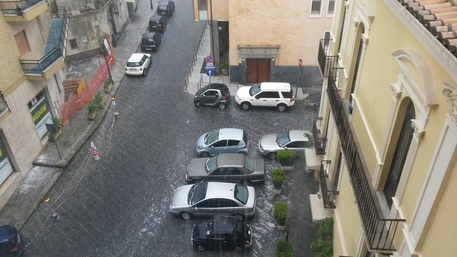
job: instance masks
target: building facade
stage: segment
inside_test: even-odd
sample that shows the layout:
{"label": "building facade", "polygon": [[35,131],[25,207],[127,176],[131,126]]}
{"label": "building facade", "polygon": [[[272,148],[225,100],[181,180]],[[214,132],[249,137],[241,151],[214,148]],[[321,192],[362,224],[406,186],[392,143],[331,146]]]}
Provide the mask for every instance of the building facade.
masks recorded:
{"label": "building facade", "polygon": [[59,118],[59,108],[64,100],[64,91],[62,83],[65,77],[65,46],[67,26],[67,20],[63,13],[54,16],[50,14],[48,3],[43,0],[27,0],[29,1],[5,2],[0,2],[0,8],[2,12],[0,19],[0,54],[1,58],[0,79],[1,83],[0,88],[1,95],[0,100],[0,207],[1,209],[31,168],[34,160],[47,143],[49,134],[45,124],[52,124],[52,118]]}
{"label": "building facade", "polygon": [[[334,0],[307,0],[303,1],[293,0],[284,2],[257,0],[250,1],[238,0],[194,0],[194,12],[195,20],[208,20],[211,26],[212,50],[217,72],[220,59],[227,59],[229,63],[230,81],[241,83],[254,83],[268,81],[280,81],[307,86],[321,86],[321,80],[317,66],[317,54],[315,50],[320,38],[330,34],[326,31],[330,28],[334,10]],[[299,59],[303,68],[299,68]]]}
{"label": "building facade", "polygon": [[320,181],[319,198],[323,207],[334,219],[333,256],[385,256],[420,257],[433,256],[448,257],[455,256],[457,251],[457,202],[454,198],[457,193],[457,110],[457,9],[455,1],[439,0],[385,0],[381,1],[365,0],[337,0],[330,38],[321,39],[318,58],[324,82],[322,102],[314,127],[315,159],[321,161],[316,170]]}

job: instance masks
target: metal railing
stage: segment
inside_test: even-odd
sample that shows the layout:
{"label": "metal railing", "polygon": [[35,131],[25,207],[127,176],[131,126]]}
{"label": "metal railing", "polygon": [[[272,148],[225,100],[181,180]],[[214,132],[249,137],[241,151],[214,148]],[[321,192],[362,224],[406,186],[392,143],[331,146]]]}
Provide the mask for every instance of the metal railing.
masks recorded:
{"label": "metal railing", "polygon": [[[20,62],[23,69],[26,74],[40,75],[43,76],[46,69],[52,65],[56,61],[60,58],[64,58],[65,52],[65,46],[67,27],[67,17],[65,11],[62,15],[62,18],[57,18],[52,20],[51,23],[54,22],[58,23],[62,22],[59,32],[57,36],[57,43],[53,43],[54,39],[49,36],[46,44],[45,51],[45,55],[41,58],[37,60],[21,60]],[[54,31],[50,31],[49,35],[52,35]],[[52,30],[52,24],[50,29]]]}
{"label": "metal railing", "polygon": [[369,250],[386,253],[392,253],[395,249],[393,243],[400,222],[405,222],[405,219],[388,219],[384,218],[375,191],[370,182],[367,168],[363,154],[360,150],[359,143],[349,118],[348,104],[342,98],[336,83],[336,76],[332,74],[334,69],[330,70],[327,88],[327,92],[332,112],[337,128],[343,154],[345,158],[348,170],[362,223],[363,228],[367,239]]}
{"label": "metal railing", "polygon": [[325,155],[325,153],[327,138],[324,138],[323,135],[320,124],[323,118],[321,117],[315,117],[314,119],[313,128],[313,132],[314,146],[316,154],[317,155]]}
{"label": "metal railing", "polygon": [[331,69],[337,67],[338,65],[338,55],[332,56],[329,55],[329,46],[331,39],[321,39],[320,41],[318,55],[318,61],[320,69],[321,72],[323,77],[328,77]]}
{"label": "metal railing", "polygon": [[207,21],[200,37],[199,43],[196,50],[195,49],[193,57],[189,65],[190,69],[186,77],[185,82],[185,90],[187,90],[187,87],[189,83],[189,81],[192,76],[192,74],[194,70],[195,62],[197,61],[198,57],[198,55],[202,46],[206,32],[209,27],[209,21]]}
{"label": "metal railing", "polygon": [[325,169],[325,164],[330,161],[326,160],[322,160],[319,175],[319,180],[321,188],[322,195],[324,206],[324,208],[329,209],[335,209],[336,207],[335,203],[334,202],[335,196],[339,194],[339,191],[335,191],[328,188],[332,188],[334,187],[330,184],[328,180],[328,176]]}

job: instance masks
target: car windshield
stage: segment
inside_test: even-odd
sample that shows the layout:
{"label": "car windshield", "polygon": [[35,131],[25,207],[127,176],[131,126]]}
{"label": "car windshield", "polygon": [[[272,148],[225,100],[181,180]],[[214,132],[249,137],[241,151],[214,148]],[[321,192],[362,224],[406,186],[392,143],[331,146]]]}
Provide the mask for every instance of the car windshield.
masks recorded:
{"label": "car windshield", "polygon": [[215,130],[214,130],[207,134],[205,138],[205,144],[208,145],[214,142],[219,139],[219,130],[217,129]]}
{"label": "car windshield", "polygon": [[291,141],[289,136],[289,132],[288,131],[284,132],[278,133],[276,140],[276,142],[280,147],[284,147],[285,145]]}
{"label": "car windshield", "polygon": [[127,65],[129,67],[140,67],[141,66],[140,62],[128,62]]}
{"label": "car windshield", "polygon": [[210,158],[206,161],[206,170],[208,174],[212,173],[217,167],[217,156],[214,156]]}
{"label": "car windshield", "polygon": [[191,205],[192,205],[204,199],[206,195],[207,186],[207,182],[200,182],[202,183],[194,184],[189,191],[188,196],[188,204]]}
{"label": "car windshield", "polygon": [[254,167],[255,161],[254,159],[248,156],[246,156],[245,161],[244,167],[248,170],[249,173],[252,173],[254,171]]}
{"label": "car windshield", "polygon": [[248,200],[249,196],[248,188],[244,185],[238,184],[236,185],[235,186],[235,190],[234,197],[239,201],[244,204],[246,204]]}
{"label": "car windshield", "polygon": [[159,5],[158,8],[158,10],[165,11],[167,10],[167,5]]}
{"label": "car windshield", "polygon": [[260,84],[255,84],[252,86],[251,87],[249,91],[249,94],[252,96],[256,95],[257,93],[261,91],[260,86]]}

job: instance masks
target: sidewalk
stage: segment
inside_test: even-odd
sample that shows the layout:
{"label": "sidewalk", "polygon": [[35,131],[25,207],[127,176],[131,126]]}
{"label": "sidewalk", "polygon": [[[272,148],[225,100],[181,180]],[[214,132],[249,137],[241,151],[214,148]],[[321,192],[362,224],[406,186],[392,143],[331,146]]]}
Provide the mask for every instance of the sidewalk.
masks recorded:
{"label": "sidewalk", "polygon": [[[63,173],[79,151],[90,151],[90,142],[88,141],[98,128],[107,114],[110,107],[110,102],[108,96],[108,102],[100,113],[95,121],[88,121],[87,114],[87,107],[85,106],[71,117],[68,124],[63,127],[63,135],[55,142],[48,142],[48,143],[34,162],[34,165],[7,203],[0,211],[0,224],[9,224],[14,226],[20,230],[35,210],[46,194]],[[138,41],[125,39],[129,33],[143,33],[143,25],[147,23],[148,15],[137,15],[126,28],[122,36],[118,39],[115,51],[116,62],[111,69],[114,85],[111,93],[115,93],[125,77],[124,69],[124,65],[132,53],[137,52],[138,48]],[[202,43],[195,66],[187,84],[182,86],[188,89],[189,93],[194,94],[197,90],[200,79],[200,70],[203,59],[209,52],[210,47],[209,42],[209,33],[204,33],[205,38]],[[70,63],[68,73],[73,73],[85,76],[90,79],[95,70],[99,68],[100,63],[98,57],[95,57]],[[216,76],[212,78],[212,82],[218,82],[225,83],[229,80],[228,76],[218,77]],[[103,86],[98,89],[103,91]]]}

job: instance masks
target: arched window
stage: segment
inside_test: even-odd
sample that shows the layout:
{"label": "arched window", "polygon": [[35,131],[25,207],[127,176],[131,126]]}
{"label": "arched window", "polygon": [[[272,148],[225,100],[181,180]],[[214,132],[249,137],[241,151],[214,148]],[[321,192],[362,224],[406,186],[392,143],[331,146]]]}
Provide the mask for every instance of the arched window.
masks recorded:
{"label": "arched window", "polygon": [[390,209],[392,205],[392,197],[394,197],[401,177],[401,175],[412,139],[413,138],[414,128],[412,127],[411,120],[415,119],[415,109],[412,102],[410,101],[407,107],[405,112],[401,129],[395,148],[395,151],[390,166],[388,175],[383,192],[387,203]]}

